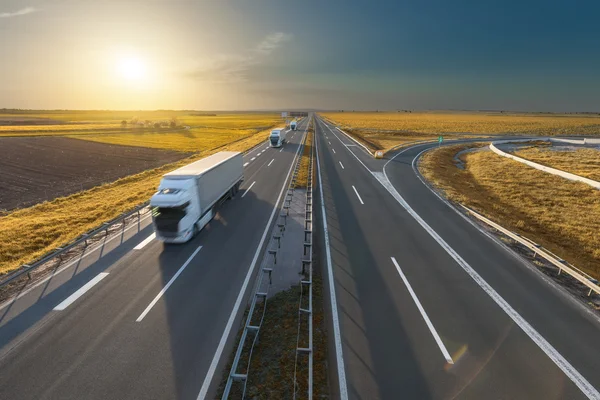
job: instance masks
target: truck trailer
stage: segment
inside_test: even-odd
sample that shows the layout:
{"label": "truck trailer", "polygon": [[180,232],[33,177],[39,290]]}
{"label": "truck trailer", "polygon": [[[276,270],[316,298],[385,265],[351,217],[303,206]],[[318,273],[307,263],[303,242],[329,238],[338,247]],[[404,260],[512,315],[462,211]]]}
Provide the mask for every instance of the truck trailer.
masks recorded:
{"label": "truck trailer", "polygon": [[218,203],[234,196],[237,192],[243,180],[243,157],[241,152],[220,152],[175,170],[164,175],[159,185],[158,190],[152,197],[150,201],[152,212],[153,224],[157,239],[169,243],[185,243],[197,234],[214,216],[214,208]]}
{"label": "truck trailer", "polygon": [[281,146],[286,140],[286,130],[283,128],[278,128],[273,130],[272,129],[270,136],[269,135],[270,146],[273,147],[281,147]]}

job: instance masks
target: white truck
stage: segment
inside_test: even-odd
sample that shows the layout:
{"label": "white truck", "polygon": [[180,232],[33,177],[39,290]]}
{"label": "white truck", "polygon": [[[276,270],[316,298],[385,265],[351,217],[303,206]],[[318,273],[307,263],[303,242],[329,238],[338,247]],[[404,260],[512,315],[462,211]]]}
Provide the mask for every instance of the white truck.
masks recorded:
{"label": "white truck", "polygon": [[298,121],[297,120],[293,120],[290,124],[290,129],[295,131],[296,130],[297,130]]}
{"label": "white truck", "polygon": [[152,197],[150,201],[152,212],[153,224],[157,239],[167,243],[185,243],[197,234],[214,216],[213,209],[218,202],[234,196],[237,192],[243,179],[243,158],[242,153],[224,151],[210,156],[168,173],[164,175],[159,185],[158,190]]}
{"label": "white truck", "polygon": [[279,128],[272,130],[269,137],[270,145],[272,147],[281,147],[281,146],[286,140],[286,130],[283,128]]}

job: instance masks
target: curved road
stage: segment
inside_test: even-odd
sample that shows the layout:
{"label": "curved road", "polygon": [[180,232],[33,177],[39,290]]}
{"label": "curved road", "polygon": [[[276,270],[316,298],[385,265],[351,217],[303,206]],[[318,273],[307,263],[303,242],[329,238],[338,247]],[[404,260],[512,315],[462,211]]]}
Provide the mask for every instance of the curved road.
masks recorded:
{"label": "curved road", "polygon": [[[346,136],[322,120],[317,123],[317,143],[330,250],[339,324],[341,352],[334,354],[344,367],[337,382],[342,395],[352,399],[440,398],[499,399],[559,399],[600,398],[600,363],[597,340],[600,334],[599,319],[498,241],[485,234],[443,201],[422,182],[414,166],[415,160],[423,151],[438,144],[423,144],[395,153],[389,160],[375,160]],[[321,254],[322,264],[327,265],[327,256]]]}

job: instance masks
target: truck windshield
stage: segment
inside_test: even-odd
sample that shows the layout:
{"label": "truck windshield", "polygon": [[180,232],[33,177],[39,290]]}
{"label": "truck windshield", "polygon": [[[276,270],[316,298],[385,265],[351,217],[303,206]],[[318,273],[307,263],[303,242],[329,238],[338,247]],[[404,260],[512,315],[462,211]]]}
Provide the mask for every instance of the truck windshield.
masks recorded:
{"label": "truck windshield", "polygon": [[178,232],[178,224],[181,219],[186,216],[186,210],[190,203],[188,202],[180,206],[172,207],[154,207],[152,211],[153,219],[156,226],[157,230],[165,232]]}

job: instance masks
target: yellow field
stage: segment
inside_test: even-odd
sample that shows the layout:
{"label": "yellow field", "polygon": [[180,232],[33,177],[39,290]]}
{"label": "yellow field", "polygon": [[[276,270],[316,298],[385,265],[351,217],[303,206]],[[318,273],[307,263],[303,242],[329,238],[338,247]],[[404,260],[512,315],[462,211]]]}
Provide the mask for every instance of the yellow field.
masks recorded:
{"label": "yellow field", "polygon": [[194,128],[177,132],[153,133],[127,133],[69,136],[74,138],[112,144],[147,147],[151,148],[164,149],[187,152],[199,152],[245,138],[257,132],[251,129],[241,130],[206,128]]}
{"label": "yellow field", "polygon": [[468,113],[431,112],[427,113],[387,112],[338,112],[336,113],[322,113],[323,116],[339,125],[343,129],[361,139],[374,150],[387,150],[396,145],[422,140],[437,140],[438,135],[443,135],[445,139],[456,139],[462,137],[466,134],[480,136],[499,134],[564,135],[600,135],[600,116],[585,115],[531,114]]}
{"label": "yellow field", "polygon": [[600,151],[593,149],[578,149],[574,151],[554,151],[547,148],[541,148],[535,147],[521,150],[514,153],[515,155],[540,164],[582,176],[594,180],[600,181]]}
{"label": "yellow field", "polygon": [[545,173],[488,151],[463,154],[460,158],[466,165],[465,171],[456,167],[453,160],[456,153],[474,145],[460,145],[446,147],[426,153],[419,167],[425,177],[443,191],[449,199],[462,203],[507,228],[523,235],[537,242],[595,277],[600,279],[600,249],[598,245],[598,236],[600,216],[600,191],[582,183],[572,182],[563,178]]}
{"label": "yellow field", "polygon": [[0,273],[5,273],[15,269],[60,246],[65,244],[91,229],[148,200],[154,192],[162,175],[167,172],[221,150],[244,151],[266,140],[268,131],[261,131],[232,144],[203,151],[196,155],[175,163],[127,177],[86,191],[0,216]]}

